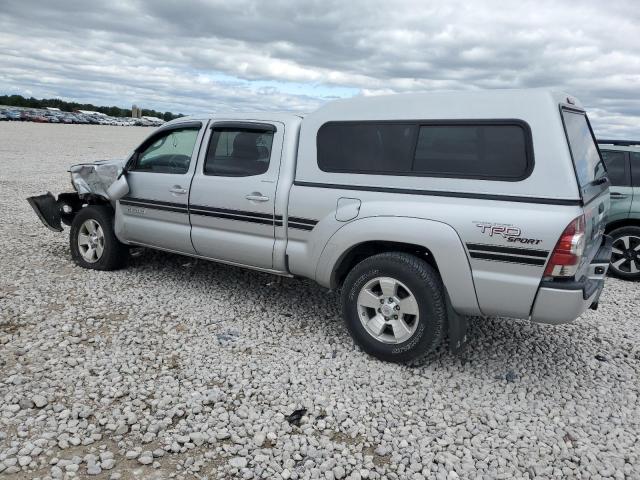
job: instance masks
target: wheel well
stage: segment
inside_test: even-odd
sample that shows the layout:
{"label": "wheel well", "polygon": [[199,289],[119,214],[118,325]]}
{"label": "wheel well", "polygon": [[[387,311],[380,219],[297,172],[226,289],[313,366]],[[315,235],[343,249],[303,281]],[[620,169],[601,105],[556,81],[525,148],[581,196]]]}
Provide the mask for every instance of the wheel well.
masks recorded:
{"label": "wheel well", "polygon": [[614,230],[618,228],[630,226],[640,227],[640,219],[627,218],[629,219],[625,219],[613,222],[607,225],[605,229],[605,233],[609,233]]}
{"label": "wheel well", "polygon": [[378,254],[388,252],[402,252],[411,254],[423,259],[439,272],[435,259],[429,250],[425,246],[399,242],[379,241],[368,241],[355,246],[346,252],[338,262],[338,266],[334,270],[332,277],[332,286],[335,288],[340,288],[350,270],[357,264],[368,257]]}
{"label": "wheel well", "polygon": [[[62,193],[58,195],[57,203],[60,214],[60,217],[63,223],[70,226],[75,216],[80,210],[86,206],[95,205],[105,205],[111,207],[111,205],[109,201],[103,197],[93,194],[86,194],[80,195],[76,192],[70,192],[68,193]],[[62,210],[63,206],[72,208],[68,213]]]}

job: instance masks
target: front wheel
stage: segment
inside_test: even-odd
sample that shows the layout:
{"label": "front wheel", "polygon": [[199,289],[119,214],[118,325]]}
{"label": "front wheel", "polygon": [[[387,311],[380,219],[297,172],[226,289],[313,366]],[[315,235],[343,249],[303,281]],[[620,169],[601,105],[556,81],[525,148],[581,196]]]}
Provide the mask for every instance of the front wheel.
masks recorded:
{"label": "front wheel", "polygon": [[125,266],[128,259],[128,248],[116,238],[113,227],[113,211],[110,207],[102,205],[92,205],[81,209],[74,218],[71,225],[70,238],[70,246],[72,258],[76,264],[84,268],[99,270],[115,270]]}
{"label": "front wheel", "polygon": [[342,289],[342,312],[347,327],[355,342],[366,352],[382,360],[397,362],[413,362],[434,350],[443,337],[447,322],[446,305],[443,286],[440,277],[433,267],[423,260],[412,255],[399,252],[390,252],[372,256],[362,261],[349,272]]}
{"label": "front wheel", "polygon": [[640,279],[640,227],[632,226],[628,226],[613,230],[610,234],[613,240],[611,261],[609,270],[611,274],[621,279],[634,280]]}

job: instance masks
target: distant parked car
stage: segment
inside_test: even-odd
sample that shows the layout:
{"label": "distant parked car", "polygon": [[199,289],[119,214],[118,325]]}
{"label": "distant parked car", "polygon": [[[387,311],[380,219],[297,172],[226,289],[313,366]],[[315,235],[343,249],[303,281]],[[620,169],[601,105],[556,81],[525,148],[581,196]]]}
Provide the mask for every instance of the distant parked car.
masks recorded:
{"label": "distant parked car", "polygon": [[622,140],[599,140],[600,150],[607,169],[612,186],[610,190],[611,206],[606,232],[613,238],[613,246],[610,269],[609,270],[614,276],[625,279],[636,280],[640,279],[640,141]]}
{"label": "distant parked car", "polygon": [[20,111],[13,110],[9,110],[5,112],[5,116],[6,115],[8,120],[13,121],[18,121],[22,119],[21,116],[22,116]]}

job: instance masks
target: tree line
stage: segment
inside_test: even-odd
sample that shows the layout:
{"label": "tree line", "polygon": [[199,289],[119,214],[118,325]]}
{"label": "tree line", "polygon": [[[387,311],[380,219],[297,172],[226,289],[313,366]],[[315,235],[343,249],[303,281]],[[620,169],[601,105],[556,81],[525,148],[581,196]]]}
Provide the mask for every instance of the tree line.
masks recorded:
{"label": "tree line", "polygon": [[[68,102],[57,98],[47,99],[37,99],[33,97],[27,98],[20,95],[0,95],[0,105],[34,108],[39,108],[54,107],[66,112],[72,112],[76,110],[88,110],[100,112],[113,117],[131,117],[131,109],[126,109],[115,106],[96,106],[92,104],[83,104],[75,102]],[[142,108],[142,116],[151,116],[161,118],[166,121],[169,121],[184,115],[182,114],[174,114],[171,112],[161,112],[150,109]]]}

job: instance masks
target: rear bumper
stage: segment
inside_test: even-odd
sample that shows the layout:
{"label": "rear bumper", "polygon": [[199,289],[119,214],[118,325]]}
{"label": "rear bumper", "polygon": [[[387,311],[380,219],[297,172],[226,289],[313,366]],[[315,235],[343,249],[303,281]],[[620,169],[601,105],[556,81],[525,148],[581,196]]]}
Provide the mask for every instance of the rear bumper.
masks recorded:
{"label": "rear bumper", "polygon": [[573,321],[590,308],[595,310],[598,305],[598,301],[603,288],[611,254],[612,240],[610,236],[604,236],[602,245],[594,258],[590,263],[587,275],[579,281],[562,281],[554,280],[541,282],[531,314],[531,320],[537,322],[555,324],[565,323]]}

